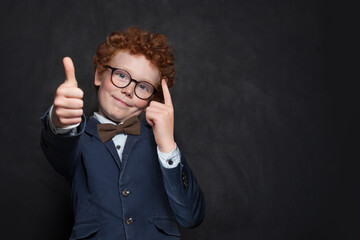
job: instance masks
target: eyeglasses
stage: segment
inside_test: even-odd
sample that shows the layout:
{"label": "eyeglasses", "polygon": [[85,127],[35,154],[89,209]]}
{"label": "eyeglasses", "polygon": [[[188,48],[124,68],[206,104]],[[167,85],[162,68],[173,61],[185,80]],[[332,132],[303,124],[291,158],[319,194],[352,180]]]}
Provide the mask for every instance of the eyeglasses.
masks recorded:
{"label": "eyeglasses", "polygon": [[148,99],[154,94],[158,91],[156,89],[151,83],[144,81],[138,81],[132,78],[130,74],[126,71],[122,69],[118,68],[114,68],[110,66],[106,65],[104,67],[111,69],[112,73],[111,78],[113,85],[119,88],[124,88],[128,86],[133,80],[135,83],[134,92],[137,97],[143,100],[147,100]]}

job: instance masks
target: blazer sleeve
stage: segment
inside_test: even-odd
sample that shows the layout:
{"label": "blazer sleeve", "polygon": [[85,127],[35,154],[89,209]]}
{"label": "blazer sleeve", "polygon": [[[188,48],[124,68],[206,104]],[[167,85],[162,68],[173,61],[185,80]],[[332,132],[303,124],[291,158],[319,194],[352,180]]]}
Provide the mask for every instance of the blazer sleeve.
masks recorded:
{"label": "blazer sleeve", "polygon": [[204,196],[197,181],[184,157],[182,154],[181,161],[176,168],[167,169],[161,166],[163,177],[165,189],[167,193],[170,205],[174,213],[175,217],[177,221],[182,227],[187,228],[192,228],[198,226],[202,221],[205,215],[205,209],[206,209]]}
{"label": "blazer sleeve", "polygon": [[43,126],[41,133],[41,137],[40,142],[43,152],[49,162],[56,172],[61,175],[69,182],[71,181],[72,172],[76,161],[79,157],[81,153],[80,152],[79,142],[81,134],[85,131],[85,117],[83,114],[81,124],[77,128],[77,134],[73,135],[67,134],[54,134],[49,125],[49,112],[48,110],[41,119]]}

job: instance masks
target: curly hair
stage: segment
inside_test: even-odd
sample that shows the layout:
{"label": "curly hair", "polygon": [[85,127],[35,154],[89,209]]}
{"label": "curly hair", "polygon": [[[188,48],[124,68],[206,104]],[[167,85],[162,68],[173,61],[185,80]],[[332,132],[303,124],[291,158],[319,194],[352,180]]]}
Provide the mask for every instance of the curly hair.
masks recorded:
{"label": "curly hair", "polygon": [[[172,47],[168,46],[168,39],[162,34],[152,34],[151,32],[134,27],[130,27],[124,32],[116,31],[107,36],[106,40],[98,46],[96,54],[93,59],[94,66],[100,76],[104,73],[106,69],[105,67],[118,52],[123,50],[131,52],[129,53],[135,55],[141,54],[145,56],[159,71],[162,79],[166,80],[168,87],[172,87],[174,84],[175,69],[173,52]],[[163,100],[163,95],[161,87],[152,99]]]}

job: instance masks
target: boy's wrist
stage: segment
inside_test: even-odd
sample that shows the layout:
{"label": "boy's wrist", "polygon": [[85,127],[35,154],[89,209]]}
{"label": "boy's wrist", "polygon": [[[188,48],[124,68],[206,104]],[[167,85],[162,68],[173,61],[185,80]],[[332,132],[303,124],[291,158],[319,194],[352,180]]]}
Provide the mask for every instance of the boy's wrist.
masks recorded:
{"label": "boy's wrist", "polygon": [[159,144],[158,147],[159,151],[163,153],[167,153],[166,154],[171,152],[174,151],[175,147],[176,149],[176,144],[174,140],[167,142],[166,144],[161,146]]}
{"label": "boy's wrist", "polygon": [[64,134],[72,132],[80,125],[80,123],[76,124],[61,128],[62,127],[58,127],[54,124],[53,119],[52,112],[53,114],[53,104],[49,110],[48,120],[50,128],[54,134]]}

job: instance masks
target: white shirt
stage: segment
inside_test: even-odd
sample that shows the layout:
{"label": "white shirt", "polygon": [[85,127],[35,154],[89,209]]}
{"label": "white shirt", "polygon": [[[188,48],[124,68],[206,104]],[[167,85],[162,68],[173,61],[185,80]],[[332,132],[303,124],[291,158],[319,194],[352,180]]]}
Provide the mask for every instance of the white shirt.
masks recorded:
{"label": "white shirt", "polygon": [[[181,160],[181,154],[179,149],[175,143],[175,149],[169,153],[164,153],[160,152],[159,148],[157,147],[158,158],[160,163],[163,167],[168,169],[177,167]],[[77,134],[77,128],[80,124],[80,123],[63,128],[59,128],[54,125],[51,118],[52,114],[53,106],[51,106],[49,113],[49,123],[50,127],[55,134],[66,134],[73,135]],[[120,160],[122,160],[122,155],[125,144],[127,138],[127,134],[117,134],[111,139],[114,143],[119,156]],[[108,119],[95,112],[93,117],[101,123],[108,123],[116,125],[117,124]]]}

